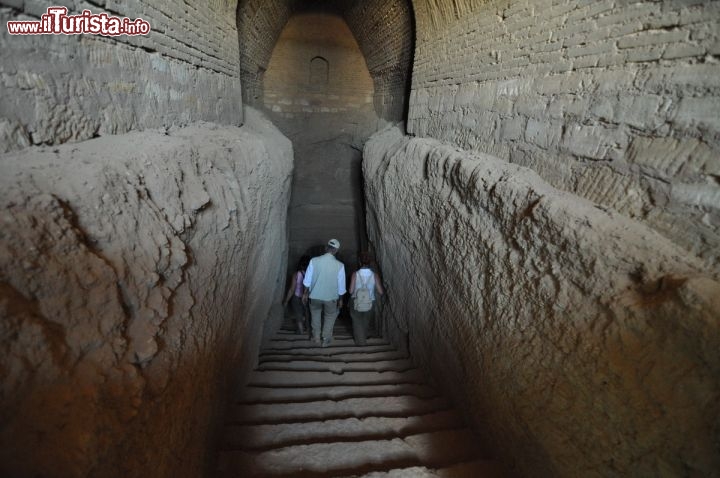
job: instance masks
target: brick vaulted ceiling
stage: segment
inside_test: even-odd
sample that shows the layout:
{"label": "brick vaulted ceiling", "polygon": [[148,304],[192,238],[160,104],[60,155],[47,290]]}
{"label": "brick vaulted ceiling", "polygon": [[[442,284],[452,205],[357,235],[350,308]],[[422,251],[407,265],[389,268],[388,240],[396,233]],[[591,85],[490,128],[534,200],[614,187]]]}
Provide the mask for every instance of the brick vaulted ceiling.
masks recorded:
{"label": "brick vaulted ceiling", "polygon": [[375,108],[378,115],[389,120],[398,120],[403,118],[409,91],[414,39],[414,21],[409,0],[372,0],[368,1],[348,0],[289,0],[240,0],[237,10],[237,22],[240,52],[240,73],[243,86],[243,101],[249,104],[256,104],[256,100],[262,96],[264,75],[277,39],[292,14],[316,10],[338,14],[344,18],[357,41],[364,56],[375,86]]}

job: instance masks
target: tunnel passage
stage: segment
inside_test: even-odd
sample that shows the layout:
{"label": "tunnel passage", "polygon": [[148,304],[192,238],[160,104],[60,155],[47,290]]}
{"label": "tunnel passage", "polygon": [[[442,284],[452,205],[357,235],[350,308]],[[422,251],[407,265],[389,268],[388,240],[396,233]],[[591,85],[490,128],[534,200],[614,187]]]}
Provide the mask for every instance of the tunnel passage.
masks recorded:
{"label": "tunnel passage", "polygon": [[[271,59],[290,18],[315,13],[343,19],[357,44],[373,85],[366,111],[383,123],[407,118],[407,129],[392,128],[365,142],[363,170],[367,233],[388,281],[383,317],[393,344],[409,344],[410,352],[506,460],[526,476],[713,476],[720,467],[717,445],[720,410],[720,200],[720,1],[460,0],[360,1],[243,0],[101,2],[69,2],[151,22],[152,35],[138,37],[0,36],[0,346],[2,386],[0,393],[0,476],[138,476],[152,469],[154,477],[201,477],[229,392],[255,363],[263,321],[278,309],[288,248],[287,222],[294,161],[290,143],[253,104],[279,123],[289,120],[265,105]],[[328,52],[317,52],[299,68],[311,96],[328,90],[336,63]],[[0,21],[39,19],[46,1],[0,0]]]}
{"label": "tunnel passage", "polygon": [[295,162],[289,218],[290,237],[288,265],[291,270],[301,256],[332,237],[338,238],[342,245],[338,257],[348,265],[354,264],[356,251],[367,248],[361,166],[362,147],[368,137],[388,122],[403,120],[409,95],[410,67],[413,44],[411,7],[406,0],[388,2],[308,2],[263,2],[261,9],[256,1],[241,2],[238,8],[238,28],[240,40],[241,74],[244,81],[244,100],[266,111],[273,121],[293,143]]}
{"label": "tunnel passage", "polygon": [[362,202],[360,161],[363,141],[376,129],[377,118],[372,107],[373,85],[362,54],[347,25],[340,16],[320,13],[299,13],[290,17],[278,40],[265,75],[262,103],[276,124],[293,142],[295,162],[289,219],[290,235],[289,267],[294,267],[298,258],[314,246],[325,243],[331,237],[339,238],[342,246],[339,258],[346,261],[352,259],[348,252],[356,251],[366,242]]}

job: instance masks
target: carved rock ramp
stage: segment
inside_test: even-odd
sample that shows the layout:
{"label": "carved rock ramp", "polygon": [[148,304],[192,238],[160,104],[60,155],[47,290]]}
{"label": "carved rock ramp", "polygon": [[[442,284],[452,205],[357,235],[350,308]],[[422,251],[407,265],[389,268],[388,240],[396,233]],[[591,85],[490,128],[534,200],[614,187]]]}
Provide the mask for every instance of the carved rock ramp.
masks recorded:
{"label": "carved rock ramp", "polygon": [[304,336],[295,335],[289,322],[267,342],[260,354],[259,364],[238,401],[228,413],[219,456],[217,476],[229,478],[252,477],[379,477],[453,477],[492,478],[504,476],[501,466],[483,453],[473,432],[464,425],[460,416],[441,395],[425,381],[423,373],[414,366],[408,356],[381,338],[370,338],[363,347],[354,345],[350,325],[338,320],[332,344],[324,349],[316,346]]}

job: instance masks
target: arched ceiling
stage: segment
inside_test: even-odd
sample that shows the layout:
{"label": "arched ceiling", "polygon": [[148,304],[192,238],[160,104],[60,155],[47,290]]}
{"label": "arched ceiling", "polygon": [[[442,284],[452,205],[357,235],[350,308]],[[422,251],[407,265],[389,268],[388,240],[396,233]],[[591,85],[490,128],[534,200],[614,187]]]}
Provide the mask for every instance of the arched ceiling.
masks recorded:
{"label": "arched ceiling", "polygon": [[414,44],[413,18],[410,0],[240,0],[237,9],[237,22],[240,52],[240,72],[243,88],[243,101],[254,105],[262,95],[262,81],[274,47],[281,32],[291,15],[302,12],[317,11],[336,14],[343,17],[356,39],[364,56],[375,85],[375,109],[379,116],[391,120],[402,120],[407,101]]}

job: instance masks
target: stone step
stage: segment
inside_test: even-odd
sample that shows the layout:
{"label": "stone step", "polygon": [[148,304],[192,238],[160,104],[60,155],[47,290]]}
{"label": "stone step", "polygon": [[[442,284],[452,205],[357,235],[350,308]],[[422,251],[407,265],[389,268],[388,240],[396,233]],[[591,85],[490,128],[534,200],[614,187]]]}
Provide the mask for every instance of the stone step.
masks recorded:
{"label": "stone step", "polygon": [[342,374],[338,374],[331,372],[305,372],[283,371],[252,371],[248,385],[253,386],[275,387],[279,388],[348,385],[374,385],[408,383],[421,384],[425,382],[424,375],[417,369],[403,372],[346,372]]}
{"label": "stone step", "polygon": [[502,468],[498,462],[491,460],[476,460],[471,462],[461,463],[450,467],[435,469],[429,469],[425,467],[416,467],[390,470],[386,472],[373,472],[361,475],[350,475],[343,478],[502,478],[506,476]]}
{"label": "stone step", "polygon": [[289,478],[372,477],[381,478],[398,477],[497,478],[504,475],[497,463],[485,460],[474,434],[463,426],[462,419],[434,389],[427,385],[425,375],[414,367],[407,353],[398,351],[384,339],[372,338],[366,346],[355,346],[348,327],[343,330],[336,323],[334,341],[327,347],[318,347],[305,335],[295,334],[294,325],[288,321],[285,328],[263,344],[257,369],[253,372],[237,403],[227,414],[218,467],[219,475],[226,477],[280,477]]}
{"label": "stone step", "polygon": [[[269,338],[281,340],[283,339],[292,340],[302,340],[303,338],[308,340],[311,338],[311,334],[307,330],[300,334],[295,331],[283,333],[278,333],[274,334]],[[353,335],[352,331],[336,331],[332,334],[334,339],[353,339]],[[382,337],[380,337],[374,334],[369,334],[365,336],[368,339],[372,338],[374,339],[378,339]]]}
{"label": "stone step", "polygon": [[239,425],[226,427],[223,444],[224,450],[259,450],[319,442],[385,440],[409,435],[462,427],[462,421],[455,411],[445,410],[426,414],[403,417],[380,417],[350,418],[298,423],[287,423],[259,425]]}
{"label": "stone step", "polygon": [[428,385],[408,384],[362,385],[338,386],[330,386],[303,388],[273,388],[249,386],[244,389],[240,402],[248,404],[257,403],[280,403],[329,400],[338,400],[350,398],[411,395],[420,398],[432,398],[437,396],[437,392]]}
{"label": "stone step", "polygon": [[351,398],[334,401],[330,400],[298,403],[288,403],[237,405],[231,408],[226,418],[227,422],[242,424],[269,424],[331,420],[350,418],[381,417],[404,417],[427,414],[448,409],[449,405],[445,399],[436,397],[425,399],[412,396],[395,396],[391,397],[373,397]]}
{"label": "stone step", "polygon": [[[296,326],[295,322],[288,322],[283,325],[277,332],[291,332],[295,330]],[[332,330],[352,330],[352,323],[340,324],[336,322]]]}
{"label": "stone step", "polygon": [[269,347],[263,348],[260,352],[260,357],[262,358],[267,355],[287,354],[288,355],[327,356],[349,353],[367,353],[388,352],[397,350],[393,346],[388,344],[382,345],[371,345],[361,346],[351,345],[340,346],[332,344],[328,347],[323,348],[315,345],[311,347],[298,348],[279,348]]}
{"label": "stone step", "polygon": [[331,355],[295,355],[278,353],[274,355],[270,354],[261,356],[260,363],[273,362],[290,362],[298,360],[304,360],[316,362],[334,362],[357,363],[404,359],[409,359],[407,353],[393,350],[384,352],[342,353]]}
{"label": "stone step", "polygon": [[[276,334],[270,337],[268,342],[285,341],[310,341],[312,337],[307,331],[302,334],[297,333],[289,334]],[[333,333],[333,340],[352,340],[353,338],[352,333]]]}
{"label": "stone step", "polygon": [[243,451],[225,451],[220,454],[219,467],[222,476],[231,477],[288,476],[325,477],[343,475],[356,475],[379,471],[420,466],[428,468],[440,468],[480,459],[483,455],[476,445],[476,438],[468,429],[446,430],[419,434],[387,440],[378,440],[320,443],[292,446],[255,453]]}
{"label": "stone step", "polygon": [[[265,349],[287,350],[297,348],[321,348],[311,340],[304,336],[297,336],[297,338],[287,339],[288,338],[276,339],[271,339],[264,345]],[[328,347],[324,348],[356,346],[352,338],[334,338]],[[367,345],[370,346],[374,345],[385,346],[391,345],[383,339],[374,338],[367,340]]]}
{"label": "stone step", "polygon": [[363,362],[339,362],[341,361],[328,362],[304,360],[284,361],[264,361],[255,369],[260,371],[274,370],[297,371],[330,371],[337,374],[342,374],[347,371],[369,371],[382,372],[391,371],[402,372],[415,368],[411,361],[405,359],[398,360]]}
{"label": "stone step", "polygon": [[[288,336],[297,335],[296,329],[294,324],[278,330],[275,334],[277,336]],[[348,334],[352,334],[352,326],[346,327],[341,327],[339,328],[335,327],[333,332],[343,332]],[[373,330],[368,331],[371,335],[376,333]]]}
{"label": "stone step", "polygon": [[[309,340],[311,336],[310,330],[306,327],[303,333],[298,333],[294,327],[292,330],[285,331],[285,333],[276,333],[269,338],[283,340],[281,339],[292,340],[296,340],[304,338]],[[342,329],[335,329],[333,332],[333,338],[353,338],[353,334],[352,330]]]}
{"label": "stone step", "polygon": [[[312,340],[312,337],[306,332],[302,334],[284,335],[274,335],[268,339],[267,344],[271,344],[277,340],[294,341],[303,342]],[[351,341],[354,345],[354,340],[352,334],[334,334],[333,337],[334,340],[338,340]]]}
{"label": "stone step", "polygon": [[[277,331],[274,335],[280,337],[297,335],[295,323],[287,326],[286,328],[282,328]],[[336,325],[333,329],[334,334],[339,333],[352,334],[352,326],[340,326],[340,327]],[[307,331],[308,327],[305,327]]]}
{"label": "stone step", "polygon": [[[299,334],[296,332],[292,332],[294,333],[276,334],[271,337],[271,340],[307,340],[308,334]],[[333,330],[333,337],[337,337],[339,335],[344,335],[352,337],[352,330]],[[344,332],[341,334],[337,332]]]}

